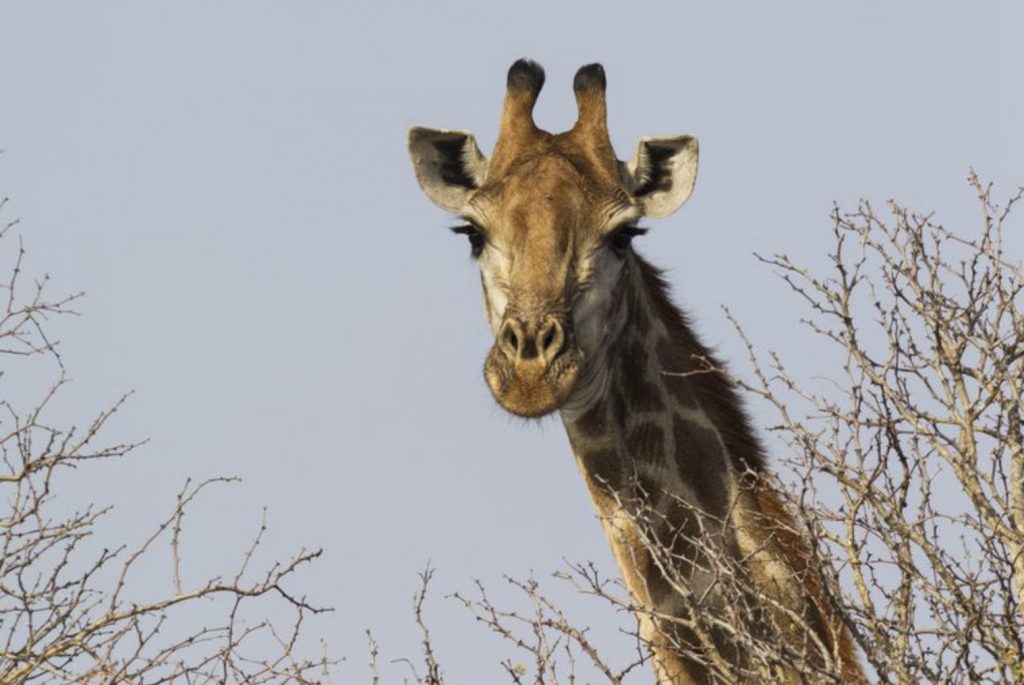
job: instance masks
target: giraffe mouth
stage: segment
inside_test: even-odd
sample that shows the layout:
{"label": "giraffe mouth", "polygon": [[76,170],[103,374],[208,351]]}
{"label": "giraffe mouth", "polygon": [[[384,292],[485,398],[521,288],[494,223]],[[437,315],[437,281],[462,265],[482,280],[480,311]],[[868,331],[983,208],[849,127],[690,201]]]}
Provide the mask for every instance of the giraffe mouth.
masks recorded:
{"label": "giraffe mouth", "polygon": [[539,418],[559,409],[571,395],[579,373],[581,357],[576,349],[568,349],[546,364],[540,357],[526,361],[509,359],[496,345],[487,357],[484,368],[484,376],[495,399],[506,411],[524,418]]}

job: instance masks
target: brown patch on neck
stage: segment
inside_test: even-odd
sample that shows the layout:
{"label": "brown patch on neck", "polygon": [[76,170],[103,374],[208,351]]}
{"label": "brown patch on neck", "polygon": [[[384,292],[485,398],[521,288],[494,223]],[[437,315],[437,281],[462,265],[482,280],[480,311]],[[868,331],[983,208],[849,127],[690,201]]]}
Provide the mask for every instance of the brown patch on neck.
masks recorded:
{"label": "brown patch on neck", "polygon": [[651,361],[641,339],[625,340],[618,350],[618,380],[617,387],[631,413],[659,412],[667,409],[664,394],[660,386],[651,377]]}
{"label": "brown patch on neck", "polygon": [[665,438],[663,430],[657,424],[650,422],[643,422],[629,429],[625,441],[627,449],[634,460],[638,462],[645,462],[651,464],[659,464],[663,462],[665,457]]}

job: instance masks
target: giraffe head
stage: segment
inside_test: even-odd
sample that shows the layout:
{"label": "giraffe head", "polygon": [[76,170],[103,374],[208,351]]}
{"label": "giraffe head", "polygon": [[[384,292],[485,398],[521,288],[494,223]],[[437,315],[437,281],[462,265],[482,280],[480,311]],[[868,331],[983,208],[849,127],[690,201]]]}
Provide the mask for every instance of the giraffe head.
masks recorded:
{"label": "giraffe head", "polygon": [[506,410],[524,417],[543,416],[570,400],[579,380],[600,364],[604,344],[620,329],[624,319],[616,289],[634,259],[629,240],[644,231],[636,226],[641,217],[660,218],[678,209],[690,196],[697,171],[697,140],[692,137],[644,137],[628,165],[616,159],[606,128],[605,75],[599,63],[581,67],[573,81],[579,116],[570,131],[554,135],[536,127],[531,113],[544,81],[544,71],[534,62],[519,60],[510,67],[498,139],[490,160],[482,154],[470,132],[413,127],[409,133],[409,148],[418,183],[436,205],[460,217],[464,224],[452,230],[467,236],[481,271],[487,319],[496,337],[485,364],[485,378],[496,399]]}

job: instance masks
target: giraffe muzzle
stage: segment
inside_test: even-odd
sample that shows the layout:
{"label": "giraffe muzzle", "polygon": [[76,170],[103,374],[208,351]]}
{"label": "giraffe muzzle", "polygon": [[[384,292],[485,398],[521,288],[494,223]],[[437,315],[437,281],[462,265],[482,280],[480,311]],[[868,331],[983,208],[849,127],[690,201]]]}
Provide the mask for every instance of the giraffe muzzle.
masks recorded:
{"label": "giraffe muzzle", "polygon": [[545,415],[560,407],[570,395],[578,373],[580,356],[575,347],[570,322],[558,316],[528,317],[508,315],[502,323],[485,365],[485,377],[496,400],[507,411],[523,417],[537,417]]}

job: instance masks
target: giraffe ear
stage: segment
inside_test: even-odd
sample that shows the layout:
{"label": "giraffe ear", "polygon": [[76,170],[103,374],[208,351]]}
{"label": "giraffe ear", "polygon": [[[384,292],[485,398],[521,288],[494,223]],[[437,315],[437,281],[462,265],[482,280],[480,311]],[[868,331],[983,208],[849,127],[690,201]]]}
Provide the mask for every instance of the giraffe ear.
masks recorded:
{"label": "giraffe ear", "polygon": [[640,140],[635,154],[626,167],[627,182],[645,215],[650,218],[662,218],[674,212],[686,202],[692,192],[696,179],[698,163],[698,140],[692,136],[672,137],[645,137]]}
{"label": "giraffe ear", "polygon": [[457,213],[462,210],[472,193],[482,184],[488,165],[487,159],[480,151],[472,134],[466,131],[459,131],[413,127],[408,134],[408,147],[418,183],[426,195],[436,204],[447,211]]}

